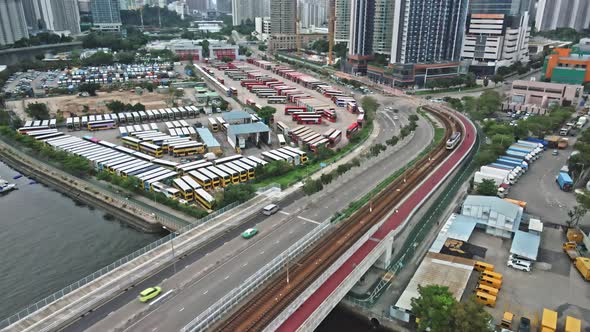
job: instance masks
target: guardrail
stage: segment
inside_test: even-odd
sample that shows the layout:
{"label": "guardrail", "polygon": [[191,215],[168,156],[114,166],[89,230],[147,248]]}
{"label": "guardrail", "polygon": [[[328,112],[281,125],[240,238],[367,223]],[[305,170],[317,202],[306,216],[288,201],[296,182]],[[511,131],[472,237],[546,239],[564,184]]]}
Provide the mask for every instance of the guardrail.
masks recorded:
{"label": "guardrail", "polygon": [[[173,239],[177,237],[174,232],[126,256],[103,268],[54,293],[31,305],[19,311],[15,314],[1,321],[0,322],[0,329],[9,326],[30,315],[70,293],[110,272],[127,263],[163,245],[168,243]],[[196,227],[220,215],[221,214],[242,204],[243,203],[235,202],[207,216],[179,229],[178,233],[181,234],[191,230]]]}
{"label": "guardrail", "polygon": [[208,310],[202,313],[180,330],[182,332],[204,331],[220,320],[227,313],[237,305],[245,298],[261,286],[278,272],[288,266],[289,262],[318,240],[331,229],[332,224],[328,222],[324,222],[294,244],[258,271],[243,282],[239,287],[235,288],[215,303],[210,306]]}

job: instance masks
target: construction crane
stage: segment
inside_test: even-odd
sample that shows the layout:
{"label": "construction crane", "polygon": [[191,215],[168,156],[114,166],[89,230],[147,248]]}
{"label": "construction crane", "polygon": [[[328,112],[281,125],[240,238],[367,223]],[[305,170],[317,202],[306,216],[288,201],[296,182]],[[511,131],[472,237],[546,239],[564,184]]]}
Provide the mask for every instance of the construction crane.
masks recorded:
{"label": "construction crane", "polygon": [[299,15],[297,15],[296,20],[296,40],[297,56],[300,57],[301,57],[301,43],[302,45],[301,38],[301,26],[300,19]]}
{"label": "construction crane", "polygon": [[329,44],[328,57],[328,65],[332,65],[334,63],[333,54],[335,30],[335,0],[329,0],[329,10],[328,27],[329,31],[328,40]]}

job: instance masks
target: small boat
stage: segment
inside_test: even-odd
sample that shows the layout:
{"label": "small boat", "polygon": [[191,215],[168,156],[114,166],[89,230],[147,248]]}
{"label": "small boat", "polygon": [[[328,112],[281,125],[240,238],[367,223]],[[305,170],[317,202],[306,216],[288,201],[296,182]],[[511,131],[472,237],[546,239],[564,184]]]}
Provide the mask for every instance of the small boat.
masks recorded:
{"label": "small boat", "polygon": [[18,179],[22,177],[24,175],[20,174],[16,174],[18,175],[13,176],[13,179]]}

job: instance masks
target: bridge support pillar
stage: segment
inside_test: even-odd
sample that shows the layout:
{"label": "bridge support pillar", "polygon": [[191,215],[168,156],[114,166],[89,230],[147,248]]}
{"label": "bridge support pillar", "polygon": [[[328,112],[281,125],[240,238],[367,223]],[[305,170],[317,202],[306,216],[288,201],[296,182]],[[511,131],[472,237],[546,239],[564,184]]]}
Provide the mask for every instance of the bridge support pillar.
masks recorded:
{"label": "bridge support pillar", "polygon": [[391,263],[393,256],[393,250],[394,238],[392,233],[385,238],[381,241],[385,242],[384,247],[385,248],[383,253],[382,254],[377,260],[374,265],[375,266],[381,269],[387,269],[388,267]]}

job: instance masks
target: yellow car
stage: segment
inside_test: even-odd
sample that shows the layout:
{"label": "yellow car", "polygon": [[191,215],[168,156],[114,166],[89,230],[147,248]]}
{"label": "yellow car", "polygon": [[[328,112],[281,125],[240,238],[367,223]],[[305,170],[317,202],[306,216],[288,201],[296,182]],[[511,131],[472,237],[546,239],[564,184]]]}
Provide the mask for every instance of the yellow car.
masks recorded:
{"label": "yellow car", "polygon": [[139,298],[140,302],[144,303],[154,298],[160,294],[161,292],[161,287],[157,286],[155,287],[151,287],[144,290],[140,293]]}

